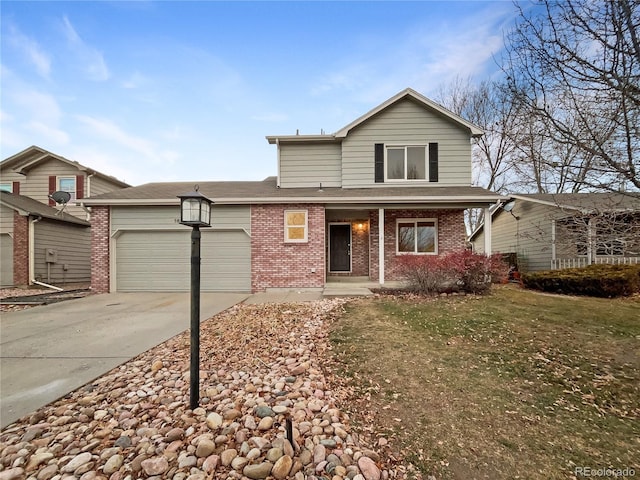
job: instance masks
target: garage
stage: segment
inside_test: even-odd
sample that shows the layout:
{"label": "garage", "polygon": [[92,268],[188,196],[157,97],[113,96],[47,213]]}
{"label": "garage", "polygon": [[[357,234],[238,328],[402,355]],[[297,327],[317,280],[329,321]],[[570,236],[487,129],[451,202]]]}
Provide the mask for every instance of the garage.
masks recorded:
{"label": "garage", "polygon": [[13,240],[8,233],[2,233],[0,236],[0,286],[9,286],[13,285]]}
{"label": "garage", "polygon": [[[111,259],[112,285],[117,292],[165,292],[190,291],[190,241],[191,229],[176,225],[177,208],[160,207],[119,207],[112,210],[111,224],[112,250]],[[212,228],[201,228],[201,291],[212,292],[249,292],[251,288],[251,246],[249,233],[250,215],[248,207],[217,207],[212,214]]]}

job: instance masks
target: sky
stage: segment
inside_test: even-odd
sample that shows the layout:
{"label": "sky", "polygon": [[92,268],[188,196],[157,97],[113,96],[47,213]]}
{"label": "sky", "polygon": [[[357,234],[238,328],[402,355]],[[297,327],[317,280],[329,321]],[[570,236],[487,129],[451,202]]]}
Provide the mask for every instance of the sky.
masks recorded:
{"label": "sky", "polygon": [[1,27],[0,114],[0,156],[3,160],[33,144],[134,185],[171,181],[260,180],[277,173],[277,150],[264,139],[268,135],[333,133],[408,86],[431,98],[457,77],[479,80],[500,74],[495,60],[503,47],[503,34],[516,16],[511,1],[391,1],[323,2],[105,1],[5,1],[0,2]]}

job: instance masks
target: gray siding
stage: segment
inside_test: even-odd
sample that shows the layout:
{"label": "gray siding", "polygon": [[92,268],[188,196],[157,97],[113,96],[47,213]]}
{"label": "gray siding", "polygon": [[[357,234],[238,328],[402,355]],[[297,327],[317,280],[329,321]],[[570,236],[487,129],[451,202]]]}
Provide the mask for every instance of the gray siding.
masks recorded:
{"label": "gray siding", "polygon": [[[85,196],[96,196],[101,194],[110,192],[114,190],[118,190],[122,188],[108,181],[103,178],[94,176],[89,179],[85,176]],[[86,183],[89,183],[90,191],[87,187]]]}
{"label": "gray siding", "polygon": [[8,233],[0,233],[0,286],[9,286],[13,285],[13,240]]}
{"label": "gray siding", "polygon": [[[68,283],[89,282],[91,277],[91,242],[90,229],[87,227],[73,226],[59,222],[44,219],[34,224],[34,236],[35,276],[37,280],[58,285]],[[57,252],[56,262],[51,264],[48,271],[45,254],[46,250],[53,250]]]}
{"label": "gray siding", "polygon": [[280,188],[301,187],[314,187],[320,184],[327,187],[341,187],[341,144],[315,143],[317,144],[280,144]]}
{"label": "gray siding", "polygon": [[[180,229],[188,230],[188,228],[179,224],[180,214],[180,207],[176,206],[135,206],[111,207],[111,232],[113,233],[119,230],[157,230]],[[212,211],[212,229],[236,229],[250,232],[251,220],[250,206],[219,206],[214,204]]]}
{"label": "gray siding", "polygon": [[[552,226],[554,217],[558,216],[555,208],[535,203],[517,200],[512,212],[520,220],[516,220],[510,213],[502,211],[495,214],[493,218],[492,229],[492,252],[497,253],[517,253],[521,272],[550,270],[552,255]],[[474,240],[474,251],[484,253],[484,230]]]}
{"label": "gray siding", "polygon": [[13,230],[14,210],[4,205],[0,205],[0,233],[12,234]]}
{"label": "gray siding", "polygon": [[[434,112],[430,111],[410,100],[405,99],[393,105],[349,133],[342,143],[342,187],[360,187],[376,185],[374,181],[374,144],[378,143],[402,145],[425,145],[430,142],[437,142],[439,146],[439,185],[471,185],[471,146],[470,133]],[[417,182],[407,182],[412,186]]]}

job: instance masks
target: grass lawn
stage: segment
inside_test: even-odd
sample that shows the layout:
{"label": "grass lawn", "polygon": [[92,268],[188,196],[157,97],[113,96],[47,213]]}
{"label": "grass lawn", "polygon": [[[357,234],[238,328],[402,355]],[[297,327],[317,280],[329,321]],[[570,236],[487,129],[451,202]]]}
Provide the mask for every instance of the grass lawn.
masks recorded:
{"label": "grass lawn", "polygon": [[575,467],[635,469],[636,478],[640,477],[640,298],[614,300],[555,296],[523,290],[513,286],[500,286],[485,297],[396,298],[391,296],[353,301],[333,328],[331,338],[339,372],[355,385],[353,419],[363,427],[374,424],[375,434],[389,438],[391,446],[426,477],[433,474],[438,479],[561,479],[574,478]]}

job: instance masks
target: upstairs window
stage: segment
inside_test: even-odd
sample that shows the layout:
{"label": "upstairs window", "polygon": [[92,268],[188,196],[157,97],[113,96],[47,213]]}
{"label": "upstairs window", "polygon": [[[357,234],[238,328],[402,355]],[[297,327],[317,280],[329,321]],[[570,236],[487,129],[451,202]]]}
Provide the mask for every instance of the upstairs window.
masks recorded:
{"label": "upstairs window", "polygon": [[0,184],[0,191],[4,191],[6,192],[13,193],[13,183],[11,182],[3,183],[5,182],[1,183]]}
{"label": "upstairs window", "polygon": [[393,146],[386,149],[386,180],[427,180],[427,151],[425,146],[405,146],[401,147]]}
{"label": "upstairs window", "polygon": [[70,202],[74,202],[76,199],[76,194],[77,190],[76,185],[76,176],[70,177],[58,177],[57,182],[58,180],[57,190],[62,191],[68,192],[71,196]]}
{"label": "upstairs window", "polygon": [[285,243],[304,243],[308,241],[308,219],[307,210],[285,210],[284,215],[284,237]]}

